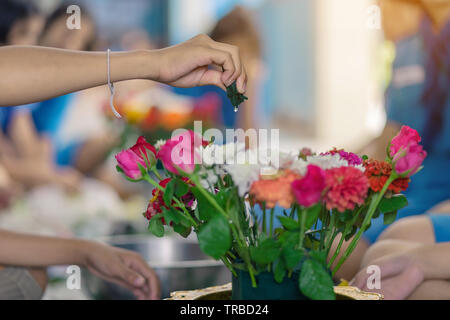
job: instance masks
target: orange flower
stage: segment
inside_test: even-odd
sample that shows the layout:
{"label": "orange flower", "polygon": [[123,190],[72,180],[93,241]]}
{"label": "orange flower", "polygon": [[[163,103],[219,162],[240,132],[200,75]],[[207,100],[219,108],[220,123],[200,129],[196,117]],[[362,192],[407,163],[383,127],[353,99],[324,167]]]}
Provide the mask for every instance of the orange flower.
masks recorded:
{"label": "orange flower", "polygon": [[[385,161],[381,161],[370,159],[363,162],[365,169],[365,174],[369,181],[370,189],[375,192],[380,192],[386,182],[392,171],[392,165]],[[408,187],[410,179],[408,178],[398,178],[392,182],[388,189],[394,193],[399,193],[406,190]]]}
{"label": "orange flower", "polygon": [[253,183],[249,192],[254,201],[258,203],[265,202],[267,208],[273,208],[277,204],[285,208],[290,208],[292,203],[295,201],[291,186],[292,182],[301,178],[301,175],[289,170],[281,171],[276,176],[266,177],[262,176],[261,179]]}

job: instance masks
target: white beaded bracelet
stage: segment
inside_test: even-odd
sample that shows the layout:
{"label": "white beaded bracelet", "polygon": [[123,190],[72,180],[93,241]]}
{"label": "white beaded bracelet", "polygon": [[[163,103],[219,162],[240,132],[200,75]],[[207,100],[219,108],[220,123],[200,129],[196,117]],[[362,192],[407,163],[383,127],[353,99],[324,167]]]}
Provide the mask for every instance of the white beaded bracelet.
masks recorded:
{"label": "white beaded bracelet", "polygon": [[117,118],[121,118],[121,116],[115,108],[113,103],[115,91],[114,85],[111,81],[110,72],[110,49],[107,49],[107,70],[108,86],[110,90],[110,106],[113,113]]}

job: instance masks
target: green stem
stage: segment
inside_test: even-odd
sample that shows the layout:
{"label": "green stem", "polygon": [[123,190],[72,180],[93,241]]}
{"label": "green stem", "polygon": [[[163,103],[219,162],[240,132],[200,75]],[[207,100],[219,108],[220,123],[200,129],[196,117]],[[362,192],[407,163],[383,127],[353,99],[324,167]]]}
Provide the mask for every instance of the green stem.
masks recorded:
{"label": "green stem", "polygon": [[348,231],[347,226],[342,234],[342,235],[336,250],[329,262],[327,266],[329,267],[327,268],[331,268],[332,265],[339,254],[343,243],[346,235]]}
{"label": "green stem", "polygon": [[237,274],[233,267],[226,257],[222,257],[221,259],[222,261],[234,276],[237,277]]}
{"label": "green stem", "polygon": [[266,206],[264,202],[263,201],[262,207],[263,206],[263,214],[262,231],[266,234],[267,234],[266,225]]}
{"label": "green stem", "polygon": [[341,236],[341,238],[335,252],[330,260],[328,264],[328,268],[331,268],[332,265],[339,254],[344,241],[347,235],[352,229],[352,228],[365,206],[361,206],[357,211],[353,218],[351,220],[345,227],[344,231]]}
{"label": "green stem", "polygon": [[300,216],[300,229],[299,244],[299,248],[301,248],[303,247],[303,243],[305,236],[305,231],[306,213],[304,210],[300,210],[299,208],[298,213]]}
{"label": "green stem", "polygon": [[[254,275],[254,271],[249,257],[248,248],[245,244],[245,239],[241,239],[242,233],[243,232],[239,233],[234,223],[230,223],[230,227],[233,233],[235,239],[237,243],[239,251],[242,249],[246,252],[242,252],[241,256],[248,268],[249,273],[251,278],[253,287],[256,287],[256,281]],[[197,188],[210,203],[219,212],[229,221],[230,217],[226,213],[224,210],[216,201],[201,185],[197,177],[193,175],[189,175],[190,180],[195,184]]]}
{"label": "green stem", "polygon": [[228,218],[228,216],[224,210],[223,209],[217,202],[201,185],[201,184],[197,178],[196,176],[190,175],[189,177],[191,181],[193,181],[197,188],[216,210],[218,210],[224,217]]}
{"label": "green stem", "polygon": [[322,224],[320,234],[320,239],[319,250],[322,250],[324,247],[325,230],[327,230],[328,220],[328,214],[326,209],[322,212],[323,214]]}
{"label": "green stem", "polygon": [[325,234],[325,245],[324,250],[328,250],[328,249],[331,245],[335,232],[335,228],[334,226],[336,217],[336,213],[332,213],[330,221],[330,227],[326,233]]}
{"label": "green stem", "polygon": [[156,166],[153,166],[151,170],[155,175],[158,179],[162,180],[162,178],[157,169]]}
{"label": "green stem", "polygon": [[386,191],[389,186],[394,180],[399,177],[393,172],[386,182],[379,194],[374,197],[371,202],[366,216],[363,222],[361,227],[358,231],[355,237],[354,237],[336,266],[333,270],[333,277],[339,269],[356,247],[363,233],[367,228],[370,223],[373,216],[378,206]]}
{"label": "green stem", "polygon": [[272,208],[270,212],[270,234],[271,238],[273,236],[273,232],[274,218],[274,208]]}

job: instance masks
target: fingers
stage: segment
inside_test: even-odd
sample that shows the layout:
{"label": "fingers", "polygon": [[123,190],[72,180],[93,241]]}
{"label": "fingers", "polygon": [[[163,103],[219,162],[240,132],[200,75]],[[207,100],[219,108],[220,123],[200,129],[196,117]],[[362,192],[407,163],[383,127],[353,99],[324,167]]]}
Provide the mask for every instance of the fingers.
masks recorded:
{"label": "fingers", "polygon": [[234,77],[236,70],[235,64],[234,64],[232,56],[229,52],[224,51],[212,48],[205,48],[206,53],[210,60],[210,64],[216,64],[222,66],[223,70],[221,74],[221,81],[225,86],[229,86],[234,82],[236,78]]}
{"label": "fingers", "polygon": [[213,49],[215,51],[209,51],[213,60],[212,63],[222,66],[224,71],[221,78],[222,82],[225,86],[230,86],[235,81],[237,81],[237,88],[240,93],[244,93],[246,89],[247,75],[241,59],[239,47],[228,44],[217,42],[205,35],[198,36],[198,41]]}
{"label": "fingers", "polygon": [[[401,273],[404,269],[407,264],[402,258],[394,255],[390,256],[383,257],[372,262],[370,265],[374,265],[379,267],[381,274],[381,278],[387,278],[395,276]],[[351,282],[351,284],[361,289],[363,289],[367,282],[367,278],[371,276],[371,272],[367,272],[368,266],[365,266],[355,277]]]}
{"label": "fingers", "polygon": [[235,81],[239,82],[237,85],[238,89],[241,93],[245,92],[244,81],[246,77],[245,72],[241,59],[239,48],[236,46],[231,45],[214,41],[213,40],[211,46],[216,49],[227,52],[231,55],[235,70],[231,77],[232,80],[230,84],[227,84],[227,86],[231,84]]}
{"label": "fingers", "polygon": [[129,266],[131,268],[145,278],[145,283],[142,287],[147,294],[147,299],[155,300],[160,298],[160,283],[158,278],[156,274],[148,265],[142,258],[141,256],[137,255],[135,256],[131,256],[126,262]]}
{"label": "fingers", "polygon": [[135,286],[131,285],[126,281],[123,278],[122,273],[121,271],[123,267],[116,267],[120,264],[116,264],[110,274],[107,274],[103,271],[91,268],[89,270],[95,275],[105,280],[116,284],[120,286],[129,290],[136,298],[142,300],[143,298],[144,300],[146,295],[142,289],[138,288]]}
{"label": "fingers", "polygon": [[244,93],[246,92],[247,80],[247,74],[244,66],[242,64],[242,69],[241,73],[237,79],[236,86],[237,84],[237,88],[240,93]]}
{"label": "fingers", "polygon": [[120,276],[122,280],[129,284],[131,286],[136,287],[140,287],[144,285],[146,281],[146,279],[138,273],[125,264],[123,264],[122,266],[121,264],[121,269],[119,272],[118,276]]}

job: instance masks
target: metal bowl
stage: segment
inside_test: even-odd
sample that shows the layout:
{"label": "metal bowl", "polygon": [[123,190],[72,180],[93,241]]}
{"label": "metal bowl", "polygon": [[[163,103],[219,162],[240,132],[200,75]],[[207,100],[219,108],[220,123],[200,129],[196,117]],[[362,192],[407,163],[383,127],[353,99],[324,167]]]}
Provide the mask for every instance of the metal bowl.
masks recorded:
{"label": "metal bowl", "polygon": [[[115,236],[103,239],[104,242],[110,245],[138,252],[149,264],[157,273],[161,282],[161,297],[165,298],[169,297],[171,292],[183,290],[191,290],[219,285],[226,283],[231,281],[231,274],[223,264],[208,257],[201,251],[196,240],[190,239],[184,239],[178,236],[159,238],[151,236],[130,236]],[[132,293],[126,289],[112,283],[102,280],[85,270],[83,279],[85,280],[84,287],[92,298],[97,299],[134,299]]]}

